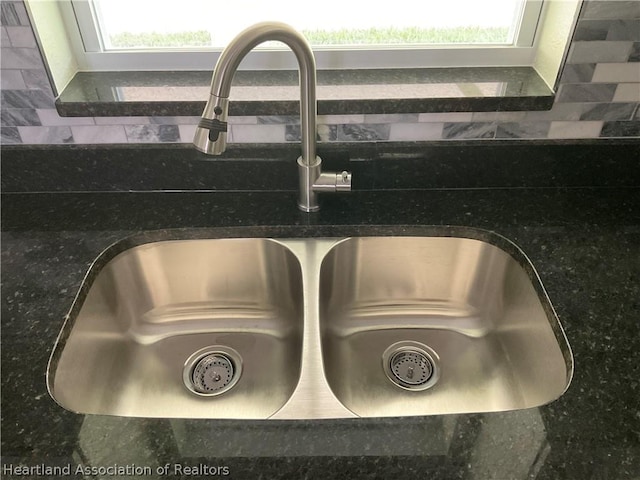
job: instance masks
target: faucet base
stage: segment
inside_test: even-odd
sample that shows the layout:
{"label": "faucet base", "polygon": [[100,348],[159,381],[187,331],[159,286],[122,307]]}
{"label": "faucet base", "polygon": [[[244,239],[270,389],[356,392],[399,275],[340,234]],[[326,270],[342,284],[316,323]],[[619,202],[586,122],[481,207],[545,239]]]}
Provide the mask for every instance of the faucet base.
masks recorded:
{"label": "faucet base", "polygon": [[345,171],[339,173],[333,172],[322,172],[321,167],[322,159],[316,155],[316,161],[311,165],[306,165],[302,157],[299,157],[297,161],[299,174],[299,195],[298,206],[302,211],[309,212],[313,212],[319,210],[319,206],[317,194],[323,192],[347,192],[351,190],[352,173]]}
{"label": "faucet base", "polygon": [[298,204],[298,208],[302,211],[306,213],[311,213],[316,212],[320,210],[320,206],[318,205],[317,205],[313,207],[308,207],[304,205],[302,205],[299,201]]}
{"label": "faucet base", "polygon": [[298,208],[305,212],[313,212],[318,211],[320,207],[318,201],[317,195],[313,188],[313,186],[321,174],[321,165],[322,161],[319,156],[315,156],[315,163],[308,165],[302,156],[297,159],[297,163],[299,176],[299,189]]}

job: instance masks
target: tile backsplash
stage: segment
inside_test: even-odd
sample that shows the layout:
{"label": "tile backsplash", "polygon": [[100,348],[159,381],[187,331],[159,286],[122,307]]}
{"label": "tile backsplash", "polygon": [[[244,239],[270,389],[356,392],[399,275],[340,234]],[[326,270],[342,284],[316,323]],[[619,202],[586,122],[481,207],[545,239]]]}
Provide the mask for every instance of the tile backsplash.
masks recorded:
{"label": "tile backsplash", "polygon": [[[318,134],[322,141],[406,141],[466,139],[636,137],[640,136],[640,1],[586,0],[582,8],[553,107],[548,111],[437,113],[381,115],[335,115],[319,117]],[[60,117],[54,107],[54,96],[30,24],[24,4],[20,1],[1,0],[1,144],[125,143],[191,142],[198,117]],[[296,116],[230,117],[230,141],[279,143],[299,140],[301,130]]]}

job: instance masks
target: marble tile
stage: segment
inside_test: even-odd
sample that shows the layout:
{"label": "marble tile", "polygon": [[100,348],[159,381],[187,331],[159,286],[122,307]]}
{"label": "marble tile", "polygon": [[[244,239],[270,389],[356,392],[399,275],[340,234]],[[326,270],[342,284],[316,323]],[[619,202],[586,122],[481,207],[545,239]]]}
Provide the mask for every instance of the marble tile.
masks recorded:
{"label": "marble tile", "polygon": [[50,127],[44,126],[40,127],[34,126],[27,126],[23,127],[18,127],[22,140],[24,144],[53,144],[74,143],[74,138],[70,127],[64,126],[58,126]]}
{"label": "marble tile", "polygon": [[631,19],[640,18],[640,3],[636,0],[620,1],[622,0],[589,0],[584,3],[583,10],[581,14],[581,18],[586,19]]}
{"label": "marble tile", "polygon": [[[335,125],[319,124],[317,128],[317,141],[324,142],[335,142],[338,137],[337,131],[339,126]],[[297,142],[301,141],[301,134],[300,125],[286,125],[285,130],[285,141],[290,142]]]}
{"label": "marble tile", "polygon": [[574,103],[560,103],[556,102],[552,107],[552,109],[547,111],[533,111],[525,113],[524,121],[537,121],[554,120],[567,121],[571,120],[578,121],[583,112],[585,104],[580,102]]}
{"label": "marble tile", "polygon": [[53,98],[46,93],[40,90],[2,90],[0,97],[4,108],[49,108],[53,107]]}
{"label": "marble tile", "polygon": [[25,26],[30,26],[31,22],[27,13],[26,8],[24,4],[24,0],[18,0],[14,2],[16,12],[17,12],[20,23],[20,25]]}
{"label": "marble tile", "polygon": [[256,119],[258,124],[275,124],[294,125],[300,123],[300,119],[299,115],[270,115],[268,116],[257,116]]}
{"label": "marble tile", "polygon": [[615,20],[611,21],[606,39],[610,41],[622,41],[627,40],[640,41],[640,19],[629,19],[627,20]]}
{"label": "marble tile", "polygon": [[603,120],[607,121],[620,120],[630,120],[636,107],[636,103],[596,103],[594,104],[585,104],[583,113],[580,118],[580,120]]}
{"label": "marble tile", "polygon": [[11,47],[10,39],[5,26],[1,26],[3,27],[0,27],[0,46],[5,47]]}
{"label": "marble tile", "polygon": [[418,122],[426,122],[424,123],[433,122],[437,123],[452,122],[468,122],[472,121],[473,113],[471,112],[444,112],[442,113],[420,113],[418,116]]}
{"label": "marble tile", "polygon": [[143,125],[149,123],[149,117],[143,116],[128,116],[123,117],[94,117],[95,125]]}
{"label": "marble tile", "polygon": [[317,135],[318,141],[323,142],[331,142],[337,140],[337,136],[338,126],[336,125],[319,124],[317,127]]}
{"label": "marble tile", "polygon": [[597,64],[594,73],[592,80],[593,83],[623,83],[640,82],[640,63],[607,63],[603,64]]}
{"label": "marble tile", "polygon": [[297,142],[301,141],[301,130],[300,125],[285,125],[285,142]]}
{"label": "marble tile", "polygon": [[524,119],[526,112],[473,112],[472,117],[472,122],[518,122]]}
{"label": "marble tile", "polygon": [[58,113],[55,109],[37,109],[37,113],[42,125],[49,126],[61,126],[84,125],[95,125],[93,117],[60,117]]}
{"label": "marble tile", "polygon": [[580,20],[577,25],[574,34],[573,41],[587,41],[606,40],[608,35],[611,22],[610,20]]}
{"label": "marble tile", "polygon": [[8,48],[2,47],[0,62],[2,69],[44,69],[41,57],[38,50],[34,48]]}
{"label": "marble tile", "polygon": [[[234,125],[234,124],[238,125],[242,124],[249,125],[254,125],[258,123],[256,116],[231,116],[227,119],[229,125]],[[197,119],[192,123],[197,124],[201,117],[194,117]],[[189,117],[183,117],[186,118],[191,118]]]}
{"label": "marble tile", "polygon": [[600,84],[567,84],[561,85],[558,94],[555,101],[561,103],[574,102],[608,102],[612,100],[617,86],[616,84],[610,84],[602,83]]}
{"label": "marble tile", "polygon": [[605,63],[626,62],[632,49],[633,42],[629,41],[577,41],[572,44],[568,57],[568,64],[591,63]]}
{"label": "marble tile", "polygon": [[0,76],[1,90],[22,90],[26,89],[26,85],[23,78],[21,70],[8,70],[4,69]]}
{"label": "marble tile", "polygon": [[8,26],[6,28],[12,47],[16,47],[37,48],[37,44],[31,27],[27,26]]}
{"label": "marble tile", "polygon": [[233,137],[233,141],[239,143],[280,143],[285,141],[285,125],[279,124],[253,125],[232,125],[230,129]]}
{"label": "marble tile", "polygon": [[337,141],[385,141],[389,140],[390,130],[390,124],[346,124],[338,126],[337,137]]}
{"label": "marble tile", "polygon": [[640,42],[634,42],[631,52],[628,59],[628,62],[640,62]]}
{"label": "marble tile", "polygon": [[[190,125],[196,125],[200,121],[200,117],[190,116],[153,116],[148,118],[148,123],[154,124],[169,125],[179,125],[183,124]],[[142,116],[137,118],[143,118]],[[140,123],[146,123],[145,121]]]}
{"label": "marble tile", "polygon": [[27,70],[22,70],[22,74],[24,82],[28,89],[39,89],[53,96],[52,90],[51,83],[44,69],[31,69]]}
{"label": "marble tile", "polygon": [[612,121],[610,122],[605,122],[600,135],[602,137],[640,137],[640,122],[636,121]]}
{"label": "marble tile", "polygon": [[599,137],[604,121],[580,121],[576,122],[566,121],[555,121],[551,123],[548,135],[548,138],[562,138],[569,139],[592,138]]}
{"label": "marble tile", "polygon": [[584,63],[582,64],[565,64],[561,76],[561,83],[587,83],[591,82],[596,64],[592,63]]}
{"label": "marble tile", "polygon": [[0,1],[0,24],[4,26],[12,26],[29,25],[29,22],[24,5],[20,2],[14,2]]}
{"label": "marble tile", "polygon": [[76,143],[82,144],[105,143],[127,143],[127,137],[123,126],[71,126],[71,130]]}
{"label": "marble tile", "polygon": [[572,41],[640,41],[640,19],[626,18],[624,19],[615,19],[595,20],[583,19],[579,21]]}
{"label": "marble tile", "polygon": [[351,115],[318,115],[318,123],[323,124],[332,124],[336,125],[343,124],[359,124],[365,122],[364,118],[364,114],[355,114]]}
{"label": "marble tile", "polygon": [[37,114],[35,109],[17,109],[11,108],[7,109],[3,108],[1,112],[1,124],[3,127],[18,126],[34,126],[41,125],[40,119]]}
{"label": "marble tile", "polygon": [[640,102],[640,83],[622,83],[617,86],[613,99],[613,102]]}
{"label": "marble tile", "polygon": [[397,123],[391,124],[389,136],[389,141],[417,141],[438,140],[442,138],[443,127],[444,123],[430,122],[421,122],[419,123]]}
{"label": "marble tile", "polygon": [[410,114],[365,114],[365,118],[364,123],[369,124],[384,124],[409,123],[413,123],[417,122],[419,118],[419,114],[415,113],[415,114],[408,113]]}
{"label": "marble tile", "polygon": [[178,125],[180,138],[180,142],[185,143],[189,143],[193,142],[193,140],[197,126],[197,124],[188,125],[183,124]]}
{"label": "marble tile", "polygon": [[494,138],[496,133],[496,124],[491,122],[477,122],[473,123],[445,123],[443,130],[443,138],[450,139],[469,139],[471,138],[486,139]]}
{"label": "marble tile", "polygon": [[22,140],[19,132],[17,127],[0,127],[0,144],[21,144]]}
{"label": "marble tile", "polygon": [[537,122],[515,122],[498,124],[496,132],[496,138],[517,138],[540,139],[547,138],[550,127],[550,122],[541,121]]}
{"label": "marble tile", "polygon": [[178,125],[125,125],[124,127],[129,143],[139,143],[178,142],[180,139],[180,135]]}

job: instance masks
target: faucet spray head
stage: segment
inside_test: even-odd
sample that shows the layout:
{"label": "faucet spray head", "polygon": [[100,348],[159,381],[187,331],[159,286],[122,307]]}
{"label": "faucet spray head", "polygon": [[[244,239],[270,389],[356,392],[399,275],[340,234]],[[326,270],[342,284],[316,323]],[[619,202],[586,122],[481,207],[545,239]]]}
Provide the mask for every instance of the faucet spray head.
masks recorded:
{"label": "faucet spray head", "polygon": [[193,143],[196,148],[202,152],[209,155],[219,155],[225,151],[226,147],[228,107],[229,103],[229,99],[215,96],[211,94],[196,130]]}

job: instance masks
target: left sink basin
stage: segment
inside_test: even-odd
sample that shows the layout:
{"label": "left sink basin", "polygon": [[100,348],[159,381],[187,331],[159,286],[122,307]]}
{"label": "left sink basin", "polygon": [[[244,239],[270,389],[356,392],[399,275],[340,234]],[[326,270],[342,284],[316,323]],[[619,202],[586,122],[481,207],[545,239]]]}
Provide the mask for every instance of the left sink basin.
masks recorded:
{"label": "left sink basin", "polygon": [[219,239],[164,241],[133,247],[106,261],[107,251],[91,270],[54,349],[48,372],[49,392],[62,407],[80,413],[149,417],[214,418],[269,418],[285,404],[295,389],[300,375],[304,316],[301,267],[295,255],[284,246],[271,239]]}

